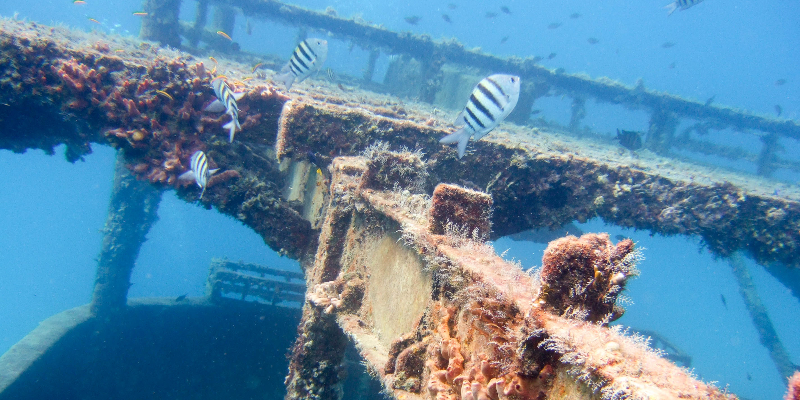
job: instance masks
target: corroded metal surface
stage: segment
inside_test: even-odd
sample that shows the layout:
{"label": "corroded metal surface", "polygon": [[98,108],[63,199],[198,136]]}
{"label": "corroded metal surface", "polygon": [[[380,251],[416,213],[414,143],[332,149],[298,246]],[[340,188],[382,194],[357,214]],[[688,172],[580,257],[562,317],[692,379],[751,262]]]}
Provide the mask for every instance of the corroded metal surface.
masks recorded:
{"label": "corroded metal surface", "polygon": [[[201,203],[235,217],[260,234],[271,248],[302,261],[309,290],[286,388],[296,396],[334,398],[342,372],[339,366],[348,334],[372,369],[398,397],[523,397],[620,397],[625,396],[721,398],[720,392],[695,380],[647,350],[640,342],[601,326],[621,314],[613,300],[633,272],[625,261],[633,250],[629,243],[612,244],[602,234],[552,244],[540,278],[530,277],[497,256],[480,239],[600,216],[610,222],[666,234],[698,234],[718,255],[744,249],[761,262],[780,261],[797,267],[800,235],[800,194],[768,180],[714,171],[645,153],[631,154],[599,144],[560,137],[541,131],[506,125],[471,146],[471,152],[461,160],[437,140],[451,131],[450,117],[437,110],[354,89],[312,81],[284,94],[266,78],[240,82],[250,68],[223,60],[216,66],[185,54],[133,42],[12,21],[0,22],[0,114],[5,124],[0,148],[18,151],[67,144],[67,158],[73,161],[90,152],[91,143],[110,144],[121,150],[130,171],[162,188],[174,188],[182,199],[196,201],[200,193],[194,185],[182,186],[176,176],[187,170],[192,152],[203,149],[220,172],[211,181]],[[231,145],[221,125],[230,117],[202,113],[203,106],[214,99],[209,80],[221,73],[247,95],[239,103],[243,129]],[[30,121],[43,117],[68,129],[46,130],[31,124],[14,125],[10,120]]]}
{"label": "corroded metal surface", "polygon": [[[479,399],[599,398],[670,398],[723,399],[729,396],[692,378],[688,373],[656,355],[642,341],[603,326],[622,312],[613,303],[628,279],[636,274],[635,263],[638,255],[629,239],[613,245],[606,235],[586,235],[580,238],[568,237],[549,245],[540,276],[531,276],[497,256],[491,247],[480,241],[480,226],[486,226],[490,214],[484,193],[449,185],[439,185],[432,198],[414,191],[414,176],[389,190],[366,180],[371,168],[400,170],[402,164],[392,159],[405,158],[413,166],[419,154],[373,151],[370,158],[337,158],[332,165],[334,186],[345,190],[341,200],[331,205],[316,259],[310,275],[328,278],[310,282],[302,330],[292,358],[319,357],[314,349],[329,348],[319,343],[324,337],[312,334],[322,326],[329,330],[332,317],[354,343],[374,374],[396,398]],[[302,388],[331,386],[331,374],[298,376],[306,366],[289,374]],[[451,220],[442,235],[431,219],[433,215]],[[305,398],[307,393],[290,389],[286,398]],[[340,363],[340,353],[326,359],[322,366]]]}
{"label": "corroded metal surface", "polygon": [[[630,154],[604,145],[554,136],[542,131],[506,125],[485,139],[470,145],[473,153],[458,161],[453,150],[438,143],[438,139],[451,131],[447,116],[440,111],[349,88],[340,88],[320,82],[283,94],[266,80],[252,80],[240,86],[249,93],[240,103],[243,130],[232,145],[228,144],[221,126],[230,117],[202,113],[202,107],[214,98],[209,85],[212,68],[186,54],[146,45],[63,30],[5,21],[0,37],[4,69],[0,73],[0,92],[8,105],[2,107],[5,119],[38,118],[41,109],[73,128],[55,131],[22,131],[7,123],[8,134],[0,140],[0,147],[21,151],[67,143],[69,158],[77,159],[88,151],[91,142],[108,143],[122,149],[135,175],[160,185],[178,187],[177,176],[188,168],[188,159],[195,150],[205,149],[213,167],[222,167],[224,172],[212,180],[204,201],[254,228],[272,248],[297,258],[314,253],[316,233],[302,214],[302,205],[292,204],[281,197],[287,175],[274,159],[306,161],[308,152],[319,155],[316,161],[323,170],[332,157],[357,154],[376,141],[384,141],[393,148],[406,147],[423,151],[430,175],[425,184],[429,190],[438,182],[455,182],[489,192],[494,200],[493,235],[502,236],[534,227],[557,226],[576,219],[582,221],[598,215],[608,222],[665,234],[700,235],[711,250],[723,256],[742,248],[760,262],[780,261],[796,267],[800,259],[800,196],[795,188],[752,177],[717,171],[648,154]],[[250,72],[247,66],[224,62],[213,68],[225,73],[232,82]],[[180,196],[193,200],[197,195],[194,187],[178,188]],[[156,89],[168,93],[170,98],[157,94]]]}

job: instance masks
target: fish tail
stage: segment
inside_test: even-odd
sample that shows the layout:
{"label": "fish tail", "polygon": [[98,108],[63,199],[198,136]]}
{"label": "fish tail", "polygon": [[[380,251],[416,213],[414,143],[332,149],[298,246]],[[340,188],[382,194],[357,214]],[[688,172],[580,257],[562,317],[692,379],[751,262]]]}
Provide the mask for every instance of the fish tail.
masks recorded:
{"label": "fish tail", "polygon": [[241,130],[241,127],[238,121],[238,119],[234,118],[230,121],[230,122],[224,125],[223,126],[224,129],[228,129],[229,131],[229,140],[232,144],[234,137],[234,136],[237,130]]}
{"label": "fish tail", "polygon": [[665,6],[664,8],[668,10],[668,16],[675,12],[678,8],[678,5],[676,1]]}
{"label": "fish tail", "polygon": [[274,79],[278,82],[282,83],[286,86],[286,90],[290,90],[291,87],[295,79],[295,78],[294,74],[290,71],[277,75],[276,75]]}
{"label": "fish tail", "polygon": [[458,149],[458,155],[459,159],[463,157],[468,143],[472,133],[468,131],[464,128],[463,128],[451,134],[440,139],[440,143],[445,144],[458,143],[457,147]]}

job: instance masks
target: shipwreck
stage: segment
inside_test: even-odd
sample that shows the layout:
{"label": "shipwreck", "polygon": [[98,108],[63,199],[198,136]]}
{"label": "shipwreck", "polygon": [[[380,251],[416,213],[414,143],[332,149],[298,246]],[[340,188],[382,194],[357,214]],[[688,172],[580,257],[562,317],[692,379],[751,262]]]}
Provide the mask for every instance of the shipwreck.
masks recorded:
{"label": "shipwreck", "polygon": [[[162,375],[136,369],[132,360],[148,359],[164,370],[174,370],[178,359],[197,361],[175,371],[174,393],[199,399],[227,395],[321,399],[340,399],[344,387],[357,388],[361,399],[378,392],[395,399],[451,399],[662,398],[723,399],[736,397],[700,381],[647,346],[644,339],[607,326],[625,312],[614,300],[636,272],[640,253],[629,239],[614,243],[603,233],[551,241],[537,274],[530,274],[496,254],[485,241],[523,231],[600,217],[610,223],[668,235],[697,235],[710,250],[736,264],[743,254],[766,266],[776,262],[796,268],[800,259],[800,191],[771,177],[778,170],[800,171],[799,162],[781,158],[779,141],[800,139],[800,125],[646,89],[540,67],[534,59],[503,59],[429,37],[393,32],[368,23],[267,0],[232,0],[217,2],[215,23],[232,25],[232,9],[242,9],[249,16],[325,32],[374,50],[363,76],[298,85],[289,93],[269,80],[282,62],[273,56],[254,72],[255,55],[242,53],[214,32],[226,26],[207,27],[209,1],[200,1],[193,25],[176,19],[180,1],[147,1],[141,41],[9,20],[0,21],[0,120],[43,121],[59,129],[40,129],[41,124],[4,125],[0,148],[17,152],[66,145],[66,158],[73,162],[89,153],[94,142],[118,148],[114,185],[92,304],[54,316],[0,358],[0,399],[40,398],[50,395],[79,399],[131,395],[147,385],[164,384]],[[220,173],[212,176],[200,204],[235,218],[259,234],[271,249],[300,261],[305,276],[260,266],[217,260],[210,267],[207,299],[127,301],[130,276],[140,245],[153,222],[162,191],[173,190],[185,201],[198,201],[199,190],[178,180],[196,150],[203,150]],[[507,123],[477,143],[463,160],[437,140],[453,130],[441,109],[458,97],[453,88],[474,79],[475,71],[457,68],[468,64],[480,71],[502,70],[520,75],[525,83],[519,104]],[[651,113],[644,154],[635,153],[579,136],[587,98]],[[236,90],[247,93],[240,103],[241,130],[231,144],[221,126],[227,117],[202,112],[213,96],[209,81],[222,74]],[[729,128],[758,135],[764,145],[757,154],[706,142],[676,128],[681,118],[697,120],[692,130]],[[179,343],[181,338],[134,335],[143,324],[192,330],[204,318],[218,321],[216,329],[174,348],[171,360],[149,351],[147,343]],[[573,99],[570,126],[532,127],[531,108],[537,98],[563,94]],[[794,368],[758,301],[747,303],[778,369],[788,378]],[[759,175],[723,171],[675,157],[676,148],[754,163]],[[372,82],[375,60],[381,51],[399,55],[383,83]],[[296,334],[264,338],[264,320],[298,326]],[[290,348],[289,370],[263,363]],[[234,354],[239,364],[226,364],[221,354]],[[92,348],[76,358],[72,348]],[[211,336],[225,344],[210,348]],[[251,369],[266,371],[256,380]]]}

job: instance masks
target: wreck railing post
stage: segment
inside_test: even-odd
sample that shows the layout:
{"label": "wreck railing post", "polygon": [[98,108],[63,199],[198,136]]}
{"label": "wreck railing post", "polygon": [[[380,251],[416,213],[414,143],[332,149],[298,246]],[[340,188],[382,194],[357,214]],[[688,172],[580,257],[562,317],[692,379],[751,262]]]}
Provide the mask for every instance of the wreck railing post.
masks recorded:
{"label": "wreck railing post", "polygon": [[648,132],[644,146],[657,153],[663,155],[668,153],[671,146],[672,139],[675,135],[678,123],[677,119],[673,113],[662,108],[658,108],[653,111],[650,119]]}
{"label": "wreck railing post", "polygon": [[573,97],[571,108],[571,116],[569,124],[569,130],[574,132],[578,132],[580,123],[586,116],[585,102],[585,98],[580,96]]}
{"label": "wreck railing post", "polygon": [[380,54],[379,50],[374,49],[370,51],[368,63],[364,71],[363,77],[364,81],[368,82],[372,82],[373,77],[376,66],[377,60]]}
{"label": "wreck railing post", "polygon": [[181,43],[180,36],[180,30],[179,15],[181,0],[143,0],[143,11],[148,14],[143,16],[140,34],[140,38],[145,40],[156,41],[174,48],[180,48]]}
{"label": "wreck railing post", "polygon": [[130,276],[140,249],[146,235],[157,219],[157,211],[162,192],[146,181],[138,181],[127,168],[125,158],[122,154],[118,154],[115,169],[114,184],[109,204],[108,216],[105,225],[101,252],[98,258],[98,266],[91,306],[92,312],[99,316],[107,316],[117,313],[126,307],[127,293],[130,286]]}
{"label": "wreck railing post", "polygon": [[428,57],[421,59],[421,73],[420,82],[422,86],[420,89],[420,100],[430,104],[434,103],[436,94],[442,88],[442,80],[441,67],[445,59],[435,52]]}
{"label": "wreck railing post", "polygon": [[780,150],[779,139],[779,134],[772,132],[761,137],[762,147],[757,163],[757,174],[766,177],[770,177],[776,168],[775,163],[777,159],[776,151]]}
{"label": "wreck railing post", "polygon": [[195,48],[198,46],[202,33],[205,28],[207,21],[209,4],[208,0],[199,0],[197,4],[195,20],[191,30],[188,33],[187,39],[191,47]]}
{"label": "wreck railing post", "polygon": [[214,29],[225,33],[232,37],[234,32],[235,25],[236,9],[229,5],[223,4],[217,4],[215,8],[212,21]]}

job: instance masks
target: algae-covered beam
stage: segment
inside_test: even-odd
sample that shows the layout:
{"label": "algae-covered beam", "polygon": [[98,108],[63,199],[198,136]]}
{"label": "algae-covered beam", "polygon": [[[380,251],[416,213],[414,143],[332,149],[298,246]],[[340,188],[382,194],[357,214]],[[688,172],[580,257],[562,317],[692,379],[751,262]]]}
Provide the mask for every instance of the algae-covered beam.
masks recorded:
{"label": "algae-covered beam", "polygon": [[645,89],[642,84],[632,87],[605,78],[593,79],[581,74],[569,74],[539,66],[533,56],[524,59],[517,57],[503,58],[475,50],[467,49],[455,40],[435,41],[428,35],[419,35],[408,32],[395,32],[359,19],[349,19],[336,15],[335,11],[320,12],[273,0],[221,0],[217,2],[233,5],[242,9],[247,15],[280,21],[287,24],[331,32],[338,37],[351,40],[366,48],[381,48],[392,54],[407,54],[423,61],[432,57],[452,63],[494,71],[518,74],[525,80],[543,81],[554,88],[578,96],[616,104],[621,104],[634,109],[644,108],[654,111],[664,108],[671,109],[677,116],[712,121],[741,130],[749,129],[775,133],[800,140],[800,124],[790,120],[781,120],[755,115],[742,110],[714,106],[668,94]]}
{"label": "algae-covered beam", "polygon": [[[197,201],[200,192],[195,185],[183,186],[176,178],[189,168],[189,159],[196,150],[205,150],[211,167],[223,169],[210,180],[202,202],[238,219],[259,233],[273,249],[297,258],[312,254],[318,234],[301,214],[300,206],[284,199],[285,174],[275,158],[309,160],[310,154],[323,174],[331,157],[357,154],[377,141],[423,151],[430,166],[429,188],[440,182],[462,183],[490,192],[494,199],[493,236],[502,236],[535,227],[558,226],[576,219],[581,221],[598,216],[611,223],[667,234],[699,235],[711,249],[722,256],[743,248],[759,262],[779,261],[795,267],[800,265],[800,192],[795,188],[755,177],[717,171],[654,155],[637,155],[513,125],[503,125],[481,141],[470,143],[468,155],[458,160],[454,150],[437,141],[452,130],[451,117],[424,106],[354,90],[344,91],[318,81],[310,90],[300,85],[287,94],[261,79],[235,83],[251,73],[251,67],[219,59],[230,81],[248,94],[239,102],[241,130],[232,144],[222,126],[230,120],[229,115],[204,113],[202,108],[215,98],[210,87],[212,65],[207,67],[189,55],[136,42],[59,29],[54,36],[49,29],[6,20],[0,26],[0,45],[6,58],[13,59],[13,71],[5,66],[0,91],[11,109],[21,111],[32,102],[88,129],[59,131],[36,139],[52,144],[73,142],[76,149],[88,149],[91,142],[109,143],[126,150],[131,170],[140,178],[166,188],[176,188],[183,199]],[[6,148],[22,149],[40,145],[29,136],[3,138]]]}
{"label": "algae-covered beam", "polygon": [[161,197],[161,191],[146,182],[138,181],[127,167],[123,156],[118,154],[115,169],[114,183],[109,204],[108,215],[103,231],[104,235],[101,252],[98,258],[97,276],[92,297],[91,309],[94,314],[106,317],[123,310],[126,306],[131,273],[136,261],[141,246],[146,239],[146,235],[157,219],[157,212]]}
{"label": "algae-covered beam", "polygon": [[[603,325],[620,316],[624,310],[613,303],[627,281],[637,274],[635,265],[640,256],[629,239],[613,245],[605,233],[563,238],[547,247],[540,274],[535,277],[502,260],[480,237],[488,231],[492,203],[490,195],[446,183],[437,186],[432,197],[419,192],[427,174],[419,152],[395,152],[375,146],[363,158],[341,157],[332,160],[333,184],[349,190],[340,202],[331,204],[323,231],[329,234],[308,271],[327,278],[309,285],[306,310],[325,321],[335,321],[358,349],[370,372],[384,384],[385,392],[398,399],[593,399],[646,398],[735,399],[710,385],[702,383],[646,347],[644,338],[629,337]],[[341,338],[336,328],[336,336],[316,335],[308,346],[295,346],[289,379],[314,388],[339,384],[313,364],[295,362],[320,356],[314,351],[337,346]],[[306,392],[289,392],[287,398],[308,398]],[[319,393],[319,399],[335,399],[335,392]],[[322,366],[338,361],[329,355]],[[339,251],[327,251],[332,243]],[[306,317],[309,326],[319,326]],[[306,380],[294,379],[302,374]]]}

